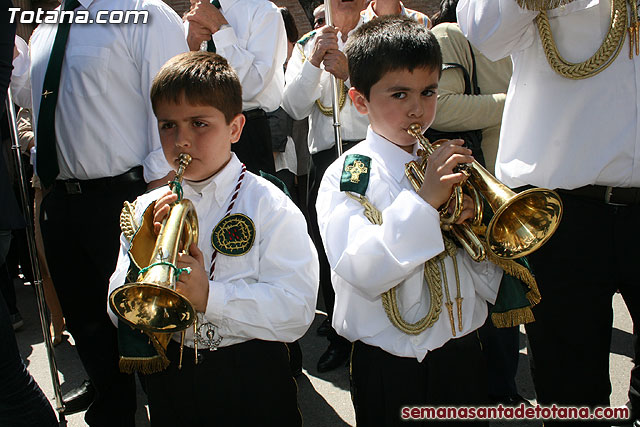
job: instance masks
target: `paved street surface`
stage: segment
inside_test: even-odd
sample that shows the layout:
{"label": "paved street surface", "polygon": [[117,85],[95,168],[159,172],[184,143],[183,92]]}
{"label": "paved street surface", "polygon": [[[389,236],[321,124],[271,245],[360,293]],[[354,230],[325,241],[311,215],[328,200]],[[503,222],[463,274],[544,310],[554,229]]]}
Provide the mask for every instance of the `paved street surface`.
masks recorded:
{"label": "paved street surface", "polygon": [[[316,329],[325,316],[319,311],[313,324],[301,341],[304,358],[304,374],[297,379],[299,391],[299,403],[306,427],[352,426],[356,424],[349,393],[349,374],[347,366],[328,373],[320,374],[315,369],[318,359],[326,347],[326,339],[316,335]],[[25,325],[16,333],[21,352],[30,371],[50,401],[54,404],[54,393],[36,307],[34,294],[30,286],[17,284],[16,288],[19,308],[25,320]],[[610,355],[612,384],[613,391],[611,397],[612,407],[626,404],[632,353],[631,337],[632,323],[620,296],[616,295],[614,302],[615,315],[612,346]],[[81,384],[86,377],[78,358],[71,338],[66,334],[67,339],[55,348],[59,372],[63,393]],[[521,395],[532,401],[536,400],[530,376],[524,329],[521,329],[520,363],[518,377],[518,383]],[[139,388],[138,397],[137,426],[149,426],[145,396]],[[84,426],[83,413],[67,416],[68,427]],[[499,422],[491,425],[541,426],[539,422]],[[588,355],[576,355],[576,357],[588,357]],[[565,325],[570,329],[571,325]]]}

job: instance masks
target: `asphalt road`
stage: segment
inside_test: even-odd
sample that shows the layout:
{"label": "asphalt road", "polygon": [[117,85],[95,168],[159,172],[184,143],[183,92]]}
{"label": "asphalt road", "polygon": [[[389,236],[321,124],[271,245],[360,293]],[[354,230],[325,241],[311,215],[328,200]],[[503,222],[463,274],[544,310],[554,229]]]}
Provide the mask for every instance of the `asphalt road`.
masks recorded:
{"label": "asphalt road", "polygon": [[[347,366],[328,373],[319,374],[315,368],[318,359],[327,346],[326,338],[316,336],[316,329],[325,316],[319,310],[315,321],[301,341],[303,356],[303,375],[297,378],[299,403],[306,427],[355,426],[355,419],[349,393],[349,374]],[[31,373],[53,405],[55,404],[52,382],[33,291],[31,286],[16,283],[18,305],[26,324],[16,333],[21,353]],[[610,367],[613,391],[611,397],[611,406],[620,406],[626,404],[632,353],[631,335],[632,327],[629,315],[620,296],[614,297],[614,327],[610,358]],[[56,357],[63,393],[81,384],[86,376],[77,356],[71,336],[66,335],[67,339],[55,348]],[[522,327],[520,337],[520,365],[517,379],[520,393],[523,397],[535,402],[535,395],[529,371],[529,362],[527,356],[526,337]],[[139,388],[138,397],[137,426],[149,426],[145,396]],[[83,412],[67,417],[68,426],[73,427],[86,425],[83,420]],[[504,424],[523,426],[541,426],[540,422],[524,422],[497,422],[491,424],[496,426]]]}

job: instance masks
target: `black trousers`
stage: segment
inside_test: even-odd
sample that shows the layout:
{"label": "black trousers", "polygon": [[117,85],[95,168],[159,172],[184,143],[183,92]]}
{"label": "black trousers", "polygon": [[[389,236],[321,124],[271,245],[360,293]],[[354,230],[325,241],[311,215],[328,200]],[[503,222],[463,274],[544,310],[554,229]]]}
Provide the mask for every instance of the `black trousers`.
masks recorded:
{"label": "black trousers", "polygon": [[288,352],[284,343],[256,340],[221,348],[214,351],[200,350],[198,366],[194,362],[194,349],[184,347],[182,369],[178,370],[179,344],[171,340],[168,349],[168,357],[172,362],[166,370],[145,377],[151,416],[152,427],[165,426],[275,426],[290,427],[302,425],[302,418],[297,405],[297,387],[289,368]]}
{"label": "black trousers", "polygon": [[146,189],[146,184],[141,180],[137,182],[123,184],[81,194],[68,194],[55,188],[43,198],[40,220],[45,249],[51,275],[63,310],[68,331],[73,335],[78,353],[85,369],[97,391],[97,398],[85,414],[85,421],[91,426],[134,426],[134,416],[136,408],[135,383],[133,375],[121,374],[118,367],[119,357],[116,330],[106,313],[108,281],[115,268],[119,250],[119,215],[125,200],[133,200]]}
{"label": "black trousers", "polygon": [[271,139],[271,134],[266,113],[260,109],[245,111],[246,122],[239,141],[231,145],[232,151],[236,154],[240,161],[246,165],[248,171],[258,175],[261,170],[275,176],[275,167]]}
{"label": "black trousers", "polygon": [[490,316],[489,315],[486,321],[479,331],[483,345],[483,350],[486,356],[488,373],[488,392],[490,397],[497,399],[516,396],[518,393],[516,382],[516,376],[518,368],[519,354],[519,327],[499,328],[494,326]]}
{"label": "black trousers", "polygon": [[[608,205],[603,202],[584,199],[562,192],[564,211],[560,226],[552,238],[540,249],[529,256],[543,300],[532,310],[537,321],[527,325],[527,332],[532,349],[534,381],[538,400],[541,404],[557,403],[563,405],[594,406],[599,405],[608,406],[611,389],[609,374],[609,357],[613,314],[612,298],[616,290],[620,290],[636,327],[640,324],[640,289],[638,281],[637,265],[640,258],[640,224],[640,206],[625,207]],[[634,406],[639,403],[637,393],[631,398]],[[558,423],[545,421],[547,427]],[[592,424],[585,422],[579,425]]]}
{"label": "black trousers", "polygon": [[[309,196],[309,217],[312,236],[319,257],[320,275],[320,290],[322,294],[329,321],[332,321],[335,299],[335,293],[332,286],[331,279],[331,270],[320,234],[317,218],[316,203],[320,184],[326,170],[337,158],[337,151],[334,147],[312,155],[313,164],[315,168],[315,174],[314,181]],[[350,342],[336,333],[333,327],[331,327],[327,336],[332,346],[341,346],[346,347],[350,345]],[[357,142],[345,142],[343,144],[343,150],[345,151],[355,146]]]}
{"label": "black trousers", "polygon": [[[484,406],[488,403],[486,362],[482,350],[478,333],[474,331],[466,336],[448,341],[444,346],[428,353],[422,363],[415,359],[395,356],[379,348],[356,341],[353,345],[351,375],[351,391],[358,427],[377,426],[407,426],[407,420],[401,420],[401,408],[405,406]],[[470,425],[469,421],[458,422],[438,420],[432,420],[437,425],[443,426],[458,425]],[[483,421],[471,425],[490,425]]]}

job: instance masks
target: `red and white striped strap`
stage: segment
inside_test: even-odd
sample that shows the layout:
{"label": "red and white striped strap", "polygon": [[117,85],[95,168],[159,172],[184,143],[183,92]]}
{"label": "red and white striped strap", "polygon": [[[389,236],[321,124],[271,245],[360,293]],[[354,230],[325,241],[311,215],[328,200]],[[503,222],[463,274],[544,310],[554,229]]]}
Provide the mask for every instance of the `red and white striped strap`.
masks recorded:
{"label": "red and white striped strap", "polygon": [[[246,172],[246,166],[242,163],[242,169],[238,179],[237,184],[232,195],[227,211],[223,218],[229,216],[237,198],[242,183]],[[209,279],[212,280],[214,275],[216,259],[218,251],[214,248],[212,255],[211,262]]]}

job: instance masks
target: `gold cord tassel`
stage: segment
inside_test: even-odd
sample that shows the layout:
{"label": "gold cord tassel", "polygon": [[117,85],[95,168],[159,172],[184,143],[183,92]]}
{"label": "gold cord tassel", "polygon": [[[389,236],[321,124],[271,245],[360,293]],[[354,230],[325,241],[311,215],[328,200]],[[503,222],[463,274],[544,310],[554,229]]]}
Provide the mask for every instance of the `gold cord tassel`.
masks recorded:
{"label": "gold cord tassel", "polygon": [[462,306],[463,297],[461,297],[460,281],[457,260],[457,259],[454,255],[452,258],[453,262],[456,279],[457,295],[455,299],[456,303],[458,318],[458,324],[459,330],[461,333],[463,329]]}
{"label": "gold cord tassel", "polygon": [[637,5],[635,0],[628,0],[631,7],[631,12],[629,26],[628,30],[629,32],[629,59],[633,59],[634,46],[635,48],[635,54],[636,56],[640,55],[640,25],[638,21],[638,16]]}
{"label": "gold cord tassel", "polygon": [[451,300],[445,264],[442,258],[440,258],[440,267],[442,271],[443,281],[443,285],[445,292],[446,299],[444,303],[447,309],[449,316],[451,326],[452,334],[455,338],[456,334],[456,331],[453,310],[453,304]]}

